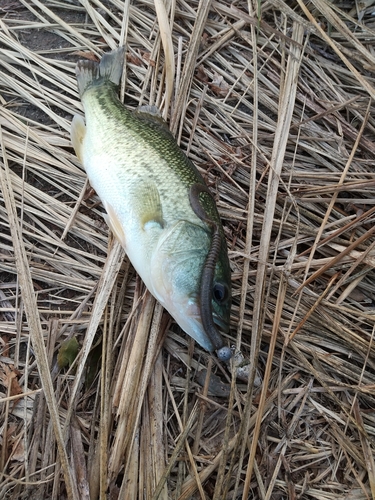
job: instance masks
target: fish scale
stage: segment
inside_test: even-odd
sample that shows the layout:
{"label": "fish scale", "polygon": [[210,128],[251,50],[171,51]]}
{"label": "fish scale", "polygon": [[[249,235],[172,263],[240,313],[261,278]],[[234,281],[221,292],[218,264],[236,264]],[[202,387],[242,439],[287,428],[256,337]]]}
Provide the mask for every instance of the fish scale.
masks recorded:
{"label": "fish scale", "polygon": [[[183,330],[210,352],[216,350],[223,359],[229,352],[222,356],[224,343],[217,328],[227,332],[229,327],[231,295],[230,290],[230,271],[224,234],[214,200],[206,188],[202,177],[196,168],[179,147],[157,109],[149,106],[141,107],[135,112],[128,111],[118,99],[117,90],[122,71],[124,51],[120,49],[104,56],[100,64],[89,61],[80,61],[76,69],[78,85],[85,113],[85,121],[77,116],[73,118],[71,135],[74,148],[88,175],[91,184],[100,198],[107,213],[106,220],[114,233],[126,250],[130,260],[150,291],[170,313]],[[215,267],[211,274],[208,307],[202,307],[207,301],[202,298],[203,276],[210,254],[212,259],[214,231],[220,233],[220,246],[214,259]],[[202,321],[203,314],[211,316],[215,324],[213,334],[205,330]],[[196,196],[192,198],[192,186],[201,185]]]}

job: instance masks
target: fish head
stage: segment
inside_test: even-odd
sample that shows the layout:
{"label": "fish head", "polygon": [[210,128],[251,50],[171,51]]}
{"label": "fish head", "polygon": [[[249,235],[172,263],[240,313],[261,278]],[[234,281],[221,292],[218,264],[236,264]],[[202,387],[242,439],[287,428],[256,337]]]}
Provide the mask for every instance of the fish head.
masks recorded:
{"label": "fish head", "polygon": [[[211,244],[211,235],[200,226],[187,221],[179,221],[161,237],[152,257],[150,290],[158,300],[168,311],[182,329],[208,351],[213,352],[215,347],[204,329],[202,324],[200,302],[200,287],[203,269]],[[229,261],[224,249],[220,254],[215,271],[212,290],[212,309],[213,319],[218,328],[225,332],[229,331],[229,323],[231,299]]]}

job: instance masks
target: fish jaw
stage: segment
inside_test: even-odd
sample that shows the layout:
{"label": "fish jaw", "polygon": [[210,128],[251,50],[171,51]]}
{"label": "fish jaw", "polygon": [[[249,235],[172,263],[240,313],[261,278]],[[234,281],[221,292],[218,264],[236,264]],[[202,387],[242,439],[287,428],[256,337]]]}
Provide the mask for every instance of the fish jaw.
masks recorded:
{"label": "fish jaw", "polygon": [[213,352],[215,348],[213,344],[205,332],[202,324],[199,307],[197,305],[194,299],[191,299],[191,303],[187,301],[182,302],[180,309],[174,300],[169,310],[167,306],[165,307],[181,328],[186,333],[196,341],[202,347],[209,352]]}
{"label": "fish jaw", "polygon": [[[216,349],[205,331],[202,324],[198,295],[194,296],[189,296],[175,292],[177,290],[171,290],[167,293],[165,287],[161,296],[160,292],[160,282],[154,289],[153,294],[173,318],[183,331],[195,340],[201,346],[209,352],[212,352]],[[147,287],[151,290],[152,287]]]}

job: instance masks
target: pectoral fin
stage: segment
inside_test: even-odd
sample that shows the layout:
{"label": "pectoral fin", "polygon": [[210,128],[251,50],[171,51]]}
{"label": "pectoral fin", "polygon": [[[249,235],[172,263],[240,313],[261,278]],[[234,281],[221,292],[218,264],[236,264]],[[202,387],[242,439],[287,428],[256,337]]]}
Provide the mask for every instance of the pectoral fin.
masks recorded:
{"label": "pectoral fin", "polygon": [[71,140],[72,144],[77,156],[81,163],[83,158],[83,141],[85,137],[86,133],[86,127],[83,118],[76,114],[73,118],[71,126]]}
{"label": "pectoral fin", "polygon": [[126,248],[126,242],[125,233],[121,223],[116,213],[111,205],[107,202],[103,202],[104,207],[107,213],[108,214],[103,214],[105,220],[108,225],[115,236],[122,245],[125,250]]}
{"label": "pectoral fin", "polygon": [[146,231],[155,228],[159,229],[164,227],[162,208],[159,192],[154,182],[140,182],[137,186],[134,193],[134,198],[139,202],[134,205],[133,210],[136,215],[139,219],[142,229]]}
{"label": "pectoral fin", "polygon": [[[124,224],[124,220],[128,220],[129,230],[133,232],[138,230],[146,232],[149,238],[158,238],[164,227],[164,223],[160,198],[156,185],[152,182],[144,182],[140,181],[132,190],[130,198],[132,201],[127,211],[128,215],[125,215],[125,219],[121,221],[116,210],[108,201],[102,200],[105,209],[107,213],[104,217],[108,225],[125,250],[127,246]],[[125,199],[123,203],[128,203]]]}

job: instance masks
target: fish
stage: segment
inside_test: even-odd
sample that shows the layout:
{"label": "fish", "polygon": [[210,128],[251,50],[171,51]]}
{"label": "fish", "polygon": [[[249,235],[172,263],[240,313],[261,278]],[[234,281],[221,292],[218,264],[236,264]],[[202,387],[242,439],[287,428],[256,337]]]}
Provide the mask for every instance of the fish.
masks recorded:
{"label": "fish", "polygon": [[141,106],[132,112],[118,98],[118,90],[123,71],[125,46],[103,55],[99,63],[91,60],[79,60],[76,66],[77,85],[84,110],[84,118],[78,114],[73,117],[71,129],[71,141],[77,156],[86,171],[90,184],[98,195],[106,212],[105,218],[108,225],[125,250],[130,261],[150,292],[170,314],[181,328],[211,354],[215,351],[220,360],[227,361],[233,355],[230,347],[225,345],[222,333],[229,333],[231,305],[231,280],[229,259],[223,228],[215,202],[199,171],[178,145],[156,106]]}

